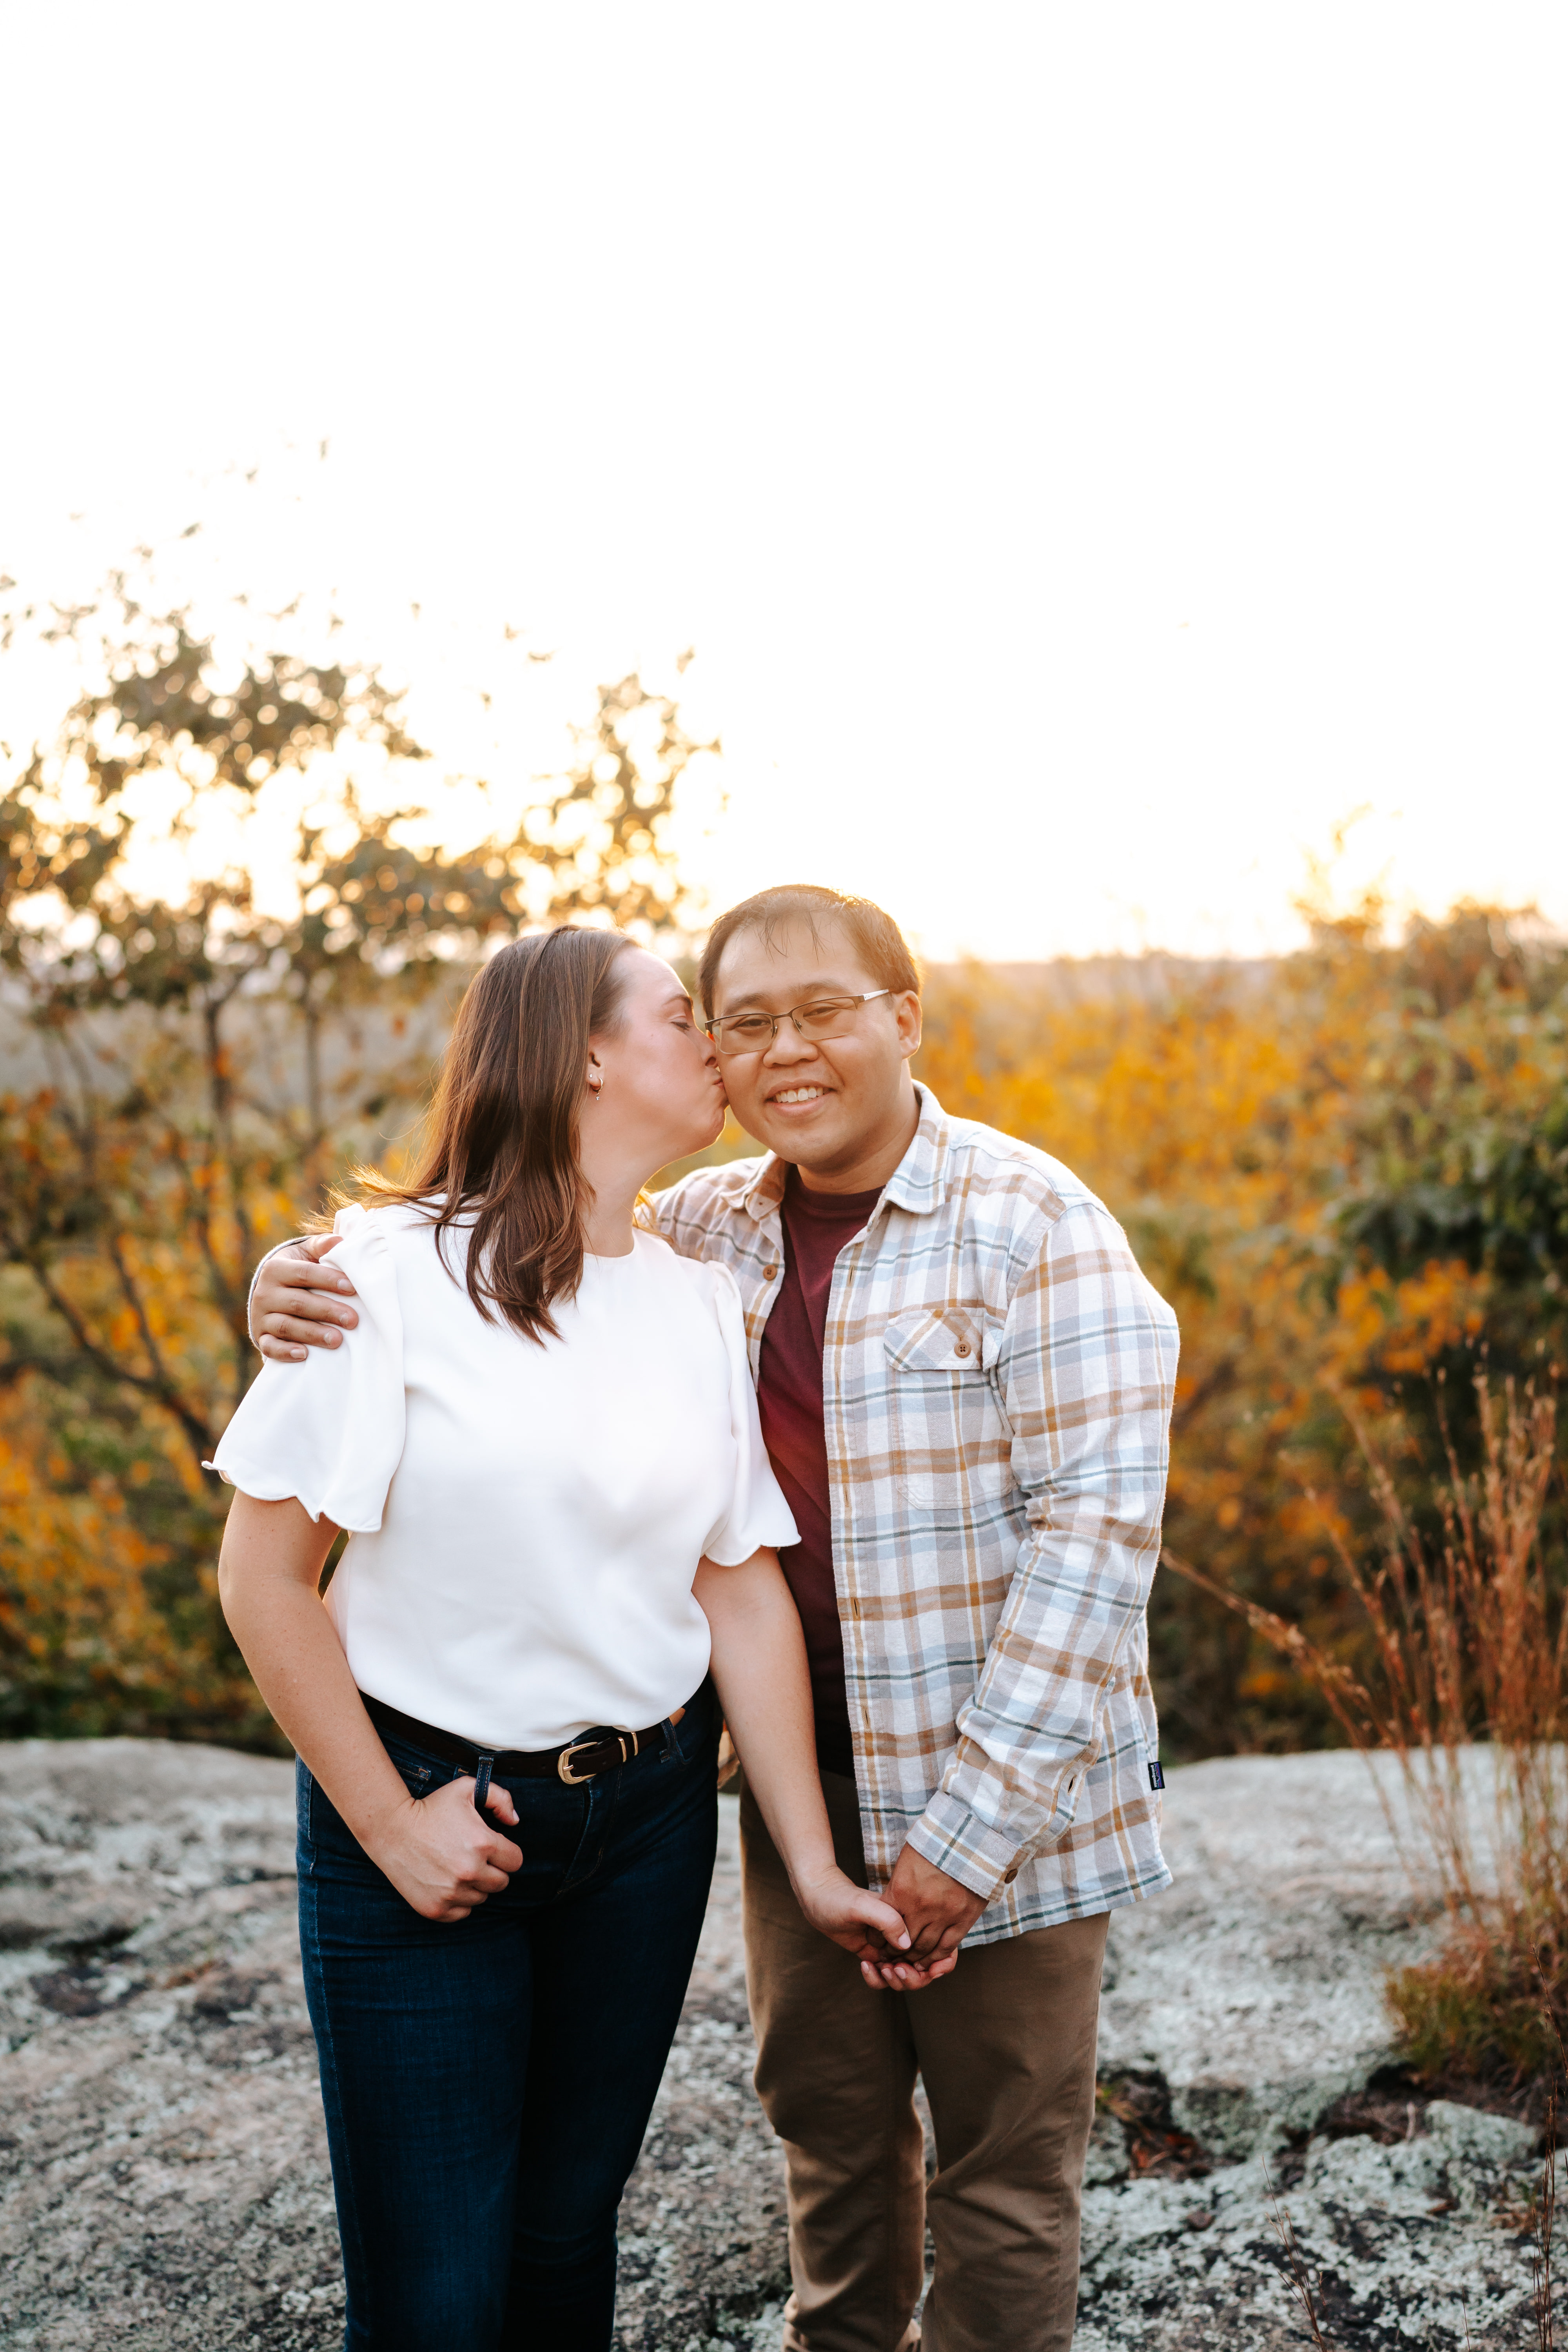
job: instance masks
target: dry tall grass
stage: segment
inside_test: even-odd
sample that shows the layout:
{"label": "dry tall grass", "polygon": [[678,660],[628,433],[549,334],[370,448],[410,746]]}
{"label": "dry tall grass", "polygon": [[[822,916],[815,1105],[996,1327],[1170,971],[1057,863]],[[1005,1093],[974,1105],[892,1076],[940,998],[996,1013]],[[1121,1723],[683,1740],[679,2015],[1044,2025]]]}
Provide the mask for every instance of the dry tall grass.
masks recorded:
{"label": "dry tall grass", "polygon": [[[1568,1765],[1563,1744],[1568,1716],[1568,1609],[1542,1556],[1541,1524],[1555,1465],[1556,1394],[1510,1381],[1496,1393],[1483,1373],[1477,1381],[1481,1466],[1464,1474],[1444,1422],[1445,1468],[1432,1495],[1437,1532],[1426,1533],[1404,1503],[1385,1454],[1351,1398],[1341,1399],[1360,1444],[1383,1523],[1384,1545],[1373,1567],[1355,1559],[1329,1513],[1324,1517],[1371,1636],[1373,1671],[1364,1677],[1313,1644],[1298,1626],[1238,1599],[1167,1550],[1166,1564],[1226,1601],[1319,1685],[1351,1743],[1365,1755],[1394,1754],[1423,1852],[1406,1859],[1435,1876],[1448,1919],[1437,1957],[1394,1976],[1388,1990],[1410,2063],[1420,2074],[1458,2072],[1528,2080],[1557,2070],[1557,2024],[1568,2015]],[[1392,1829],[1403,1846],[1403,1826],[1379,1779]]]}

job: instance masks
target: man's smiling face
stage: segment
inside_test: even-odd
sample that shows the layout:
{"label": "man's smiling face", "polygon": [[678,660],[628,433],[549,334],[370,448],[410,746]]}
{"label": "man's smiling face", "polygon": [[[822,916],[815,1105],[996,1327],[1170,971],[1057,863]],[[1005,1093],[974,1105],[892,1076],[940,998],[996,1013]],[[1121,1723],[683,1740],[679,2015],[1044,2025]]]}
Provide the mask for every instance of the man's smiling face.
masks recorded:
{"label": "man's smiling face", "polygon": [[[906,1065],[920,1043],[920,1000],[912,993],[877,996],[847,1016],[840,1034],[815,1042],[802,1036],[786,1017],[766,1051],[720,1055],[719,1066],[734,1115],[749,1134],[804,1171],[849,1191],[862,1163],[901,1153],[912,1130],[915,1103]],[[746,924],[727,941],[714,982],[713,1017],[755,1010],[776,1015],[825,998],[869,996],[886,985],[860,961],[843,927],[836,919],[794,918],[772,925]]]}

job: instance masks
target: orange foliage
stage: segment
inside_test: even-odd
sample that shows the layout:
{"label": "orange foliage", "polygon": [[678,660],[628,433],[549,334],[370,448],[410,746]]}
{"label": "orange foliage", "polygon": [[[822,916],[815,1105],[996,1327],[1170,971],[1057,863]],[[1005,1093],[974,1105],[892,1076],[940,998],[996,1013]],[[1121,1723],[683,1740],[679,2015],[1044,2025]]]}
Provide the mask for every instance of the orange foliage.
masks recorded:
{"label": "orange foliage", "polygon": [[[1331,1538],[1367,1539],[1371,1523],[1363,1471],[1334,1398],[1347,1388],[1375,1418],[1500,1331],[1505,1255],[1471,1241],[1391,1268],[1348,1232],[1345,1213],[1378,1200],[1435,1202],[1436,1233],[1470,1169],[1523,1152],[1568,1087],[1561,976],[1534,989],[1488,944],[1487,919],[1460,911],[1446,937],[1429,926],[1399,950],[1381,948],[1357,925],[1326,935],[1312,953],[1275,965],[1160,978],[1135,965],[1075,999],[1069,972],[1029,993],[978,968],[933,983],[920,1071],[950,1109],[980,1118],[1058,1156],[1106,1199],[1183,1324],[1167,1528],[1172,1547],[1258,1604],[1301,1620],[1330,1650],[1358,1639]],[[1238,1622],[1172,1580],[1160,1580],[1152,1617],[1155,1677],[1174,1752],[1295,1745],[1332,1735],[1320,1697]],[[1557,1278],[1542,1265],[1524,1282],[1523,1328],[1546,1346]],[[1454,977],[1479,928],[1483,950]]]}
{"label": "orange foliage", "polygon": [[169,1628],[148,1594],[148,1572],[167,1556],[132,1522],[121,1482],[107,1470],[78,1478],[54,1439],[33,1379],[24,1378],[0,1391],[0,1670],[24,1663],[30,1684],[111,1691],[123,1699],[133,1692],[182,1686],[188,1679]]}
{"label": "orange foliage", "polygon": [[[1561,973],[1530,976],[1489,918],[1461,915],[1389,950],[1350,928],[1284,963],[1173,975],[1135,964],[1074,998],[1060,978],[1021,989],[982,969],[932,978],[920,1071],[951,1110],[975,1115],[1058,1156],[1104,1197],[1183,1324],[1167,1530],[1171,1546],[1220,1584],[1305,1627],[1324,1654],[1352,1656],[1362,1635],[1335,1555],[1374,1541],[1376,1511],[1337,1399],[1346,1394],[1397,1449],[1392,1419],[1483,1344],[1503,1370],[1529,1368],[1555,1334],[1568,1226],[1568,1156],[1550,1125],[1568,1095],[1568,1033]],[[14,1238],[0,1280],[0,1727],[74,1730],[148,1724],[255,1738],[265,1725],[213,1604],[211,1582],[224,1503],[196,1469],[257,1363],[243,1337],[244,1284],[256,1254],[312,1207],[316,1145],[240,1087],[229,1106],[188,1031],[167,1031],[89,1101],[56,1090],[0,1105],[0,1205]],[[1237,1618],[1192,1587],[1161,1577],[1152,1614],[1154,1675],[1170,1750],[1176,1755],[1310,1744],[1334,1733],[1318,1691]],[[341,1165],[371,1144],[357,1097],[387,1081],[345,1062],[347,1111],[321,1159]]]}

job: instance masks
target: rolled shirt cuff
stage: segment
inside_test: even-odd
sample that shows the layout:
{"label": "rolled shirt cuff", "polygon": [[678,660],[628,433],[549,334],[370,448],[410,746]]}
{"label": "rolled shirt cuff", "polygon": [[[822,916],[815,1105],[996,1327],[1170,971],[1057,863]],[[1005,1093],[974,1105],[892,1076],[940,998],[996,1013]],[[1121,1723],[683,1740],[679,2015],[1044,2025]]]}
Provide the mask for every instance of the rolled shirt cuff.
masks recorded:
{"label": "rolled shirt cuff", "polygon": [[956,1795],[938,1790],[910,1833],[909,1843],[928,1862],[989,1902],[994,1899],[1028,1857],[1028,1851],[1005,1832],[987,1825]]}

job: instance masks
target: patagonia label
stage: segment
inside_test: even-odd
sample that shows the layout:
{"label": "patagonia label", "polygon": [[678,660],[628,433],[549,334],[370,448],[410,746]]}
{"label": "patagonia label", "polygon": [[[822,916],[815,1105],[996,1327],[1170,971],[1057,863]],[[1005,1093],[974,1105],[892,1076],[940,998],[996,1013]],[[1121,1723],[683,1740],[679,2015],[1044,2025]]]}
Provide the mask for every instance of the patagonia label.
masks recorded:
{"label": "patagonia label", "polygon": [[1148,1770],[1150,1783],[1152,1790],[1163,1790],[1165,1785],[1163,1766],[1158,1760],[1149,1760]]}

